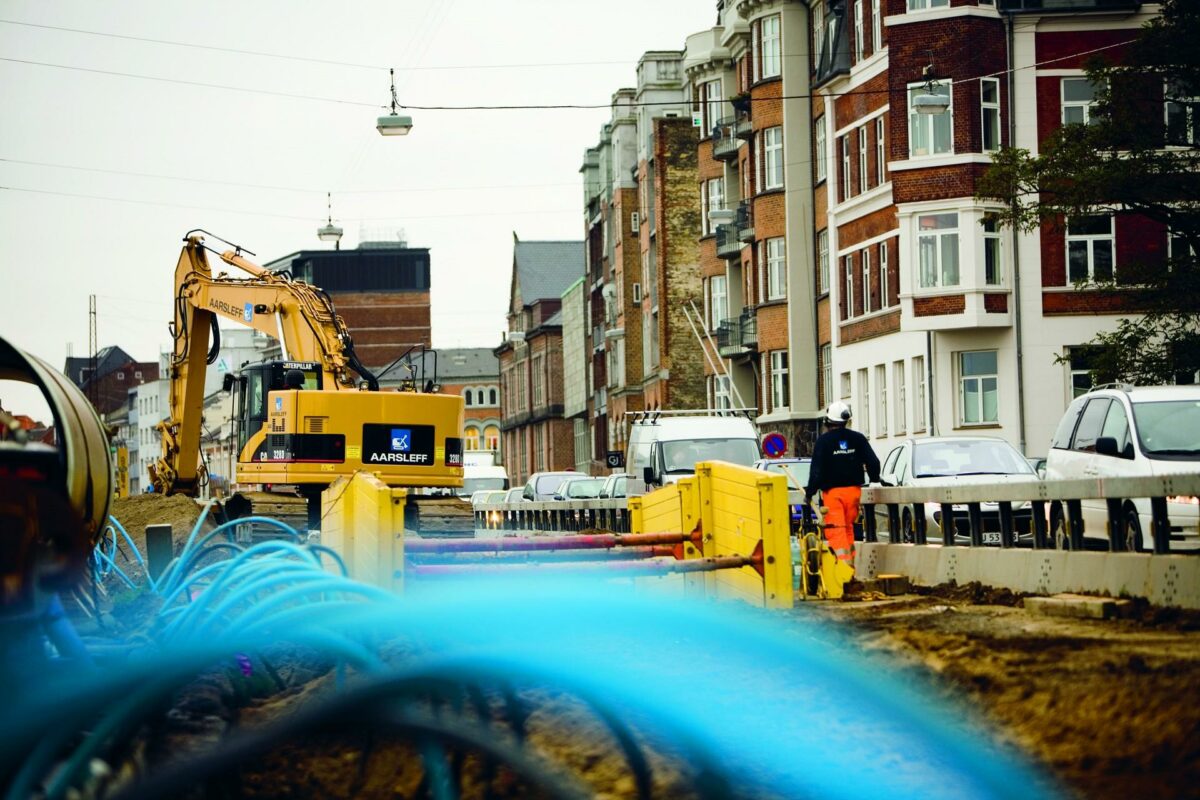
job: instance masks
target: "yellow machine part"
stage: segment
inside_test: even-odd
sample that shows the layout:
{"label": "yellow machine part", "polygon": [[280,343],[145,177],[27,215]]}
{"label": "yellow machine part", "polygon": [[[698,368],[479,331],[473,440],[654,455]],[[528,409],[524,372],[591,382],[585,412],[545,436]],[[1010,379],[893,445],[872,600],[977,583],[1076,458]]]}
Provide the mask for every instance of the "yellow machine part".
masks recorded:
{"label": "yellow machine part", "polygon": [[299,390],[273,391],[267,396],[268,413],[265,427],[251,436],[239,456],[236,479],[243,484],[327,485],[358,472],[368,472],[390,487],[458,487],[462,485],[462,433],[464,422],[464,403],[460,396],[416,392]]}
{"label": "yellow machine part", "polygon": [[816,531],[801,532],[800,537],[800,556],[802,569],[800,585],[800,594],[805,599],[822,599],[837,600],[843,597],[846,585],[854,578],[855,572],[853,567],[839,559],[829,546],[823,532],[823,509],[814,507],[818,519]]}

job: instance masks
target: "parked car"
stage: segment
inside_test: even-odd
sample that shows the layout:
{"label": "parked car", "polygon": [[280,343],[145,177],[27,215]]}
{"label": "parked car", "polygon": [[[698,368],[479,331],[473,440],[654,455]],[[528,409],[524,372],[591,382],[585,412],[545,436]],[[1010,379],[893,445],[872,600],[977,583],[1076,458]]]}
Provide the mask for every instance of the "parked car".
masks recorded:
{"label": "parked car", "polygon": [[1047,458],[1043,456],[1027,456],[1026,459],[1030,464],[1039,477],[1044,478],[1045,474]]}
{"label": "parked car", "polygon": [[505,498],[508,493],[506,490],[492,490],[484,489],[473,492],[470,497],[470,501],[473,506],[484,503],[498,503],[505,502]]}
{"label": "parked car", "polygon": [[[1053,437],[1046,464],[1046,479],[1147,477],[1200,471],[1200,386],[1161,386],[1095,389],[1075,399],[1066,410]],[[1191,496],[1167,497],[1172,550],[1200,549],[1200,500]],[[1127,550],[1152,550],[1152,517],[1148,498],[1125,499],[1121,512]],[[1105,499],[1083,500],[1081,504],[1086,545],[1107,548],[1108,507]],[[1057,546],[1068,547],[1064,510],[1060,503],[1050,507],[1050,528]]]}
{"label": "parked car", "polygon": [[749,466],[760,454],[758,432],[752,419],[744,413],[730,410],[719,411],[711,410],[637,412],[631,422],[627,449],[629,470],[647,483],[647,488],[667,485],[694,474],[696,462],[718,460]]}
{"label": "parked car", "polygon": [[522,501],[525,499],[523,495],[524,491],[524,487],[514,487],[504,492],[504,497],[502,502],[509,503],[513,503]]}
{"label": "parked car", "polygon": [[[754,462],[753,468],[785,475],[789,492],[803,491],[807,483],[811,466],[811,458],[788,457],[769,459],[760,459]],[[791,525],[793,531],[797,531],[801,528],[805,518],[813,516],[811,510],[806,509],[800,497],[801,502],[791,504]]]}
{"label": "parked car", "polygon": [[627,498],[628,482],[632,475],[626,472],[612,473],[605,479],[604,484],[600,492],[599,497],[608,499],[615,498]]}
{"label": "parked car", "polygon": [[[908,438],[889,452],[882,465],[881,479],[897,486],[931,486],[996,485],[1015,482],[1036,482],[1039,476],[1016,448],[1003,439],[983,436],[951,436],[946,437]],[[999,503],[981,503],[983,544],[1000,544]],[[1018,542],[1032,542],[1032,512],[1030,503],[1014,505],[1013,512]],[[930,502],[924,505],[927,541],[943,541],[942,513],[940,504]],[[900,510],[898,531],[887,531],[891,542],[909,542],[914,540],[914,520],[912,506],[904,506]],[[955,533],[961,536],[969,536],[968,510],[966,505],[954,505]],[[878,530],[885,531],[888,519],[886,506],[876,506]]]}
{"label": "parked car", "polygon": [[559,486],[554,496],[556,500],[581,500],[598,498],[604,485],[604,478],[598,477],[579,476],[566,479]]}
{"label": "parked car", "polygon": [[524,487],[522,495],[525,500],[536,501],[552,500],[563,482],[570,478],[581,477],[580,473],[573,471],[555,471],[553,472],[536,472],[531,474]]}

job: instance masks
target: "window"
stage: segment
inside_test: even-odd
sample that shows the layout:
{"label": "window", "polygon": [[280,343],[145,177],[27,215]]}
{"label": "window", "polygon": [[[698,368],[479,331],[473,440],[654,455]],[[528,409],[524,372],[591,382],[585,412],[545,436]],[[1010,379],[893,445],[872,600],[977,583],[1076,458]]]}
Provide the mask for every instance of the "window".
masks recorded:
{"label": "window", "polygon": [[875,119],[876,153],[876,162],[875,179],[877,185],[884,183],[885,179],[885,167],[886,163],[885,144],[885,120],[883,115]]}
{"label": "window", "polygon": [[1082,451],[1094,451],[1096,442],[1100,435],[1112,401],[1106,398],[1094,398],[1089,400],[1079,421],[1072,444],[1072,449]]}
{"label": "window", "polygon": [[1062,124],[1089,124],[1099,86],[1091,82],[1087,77],[1078,78],[1063,78],[1061,86],[1062,98]]}
{"label": "window", "polygon": [[758,78],[762,79],[779,76],[781,72],[780,27],[780,18],[777,14],[762,19],[760,25],[760,48],[756,64],[759,68]]}
{"label": "window", "polygon": [[950,86],[947,81],[927,89],[925,84],[910,85],[908,96],[909,118],[909,155],[913,157],[939,154],[952,152],[953,105],[941,114],[922,114],[915,111],[914,100],[918,95],[929,94],[951,97]]}
{"label": "window", "polygon": [[790,404],[788,376],[788,353],[785,349],[770,352],[771,388],[771,399],[772,411],[787,410]]}
{"label": "window", "polygon": [[862,61],[864,54],[864,30],[863,9],[861,0],[854,0],[853,6],[854,28],[854,45],[855,61]]}
{"label": "window", "polygon": [[875,372],[876,393],[878,398],[878,412],[876,416],[878,430],[876,434],[880,437],[886,437],[888,433],[888,397],[886,364],[876,365]]}
{"label": "window", "polygon": [[1067,284],[1112,280],[1114,273],[1114,247],[1111,215],[1093,215],[1070,220],[1067,224]]}
{"label": "window", "polygon": [[869,375],[868,369],[862,367],[858,372],[859,405],[860,409],[859,420],[859,429],[864,436],[870,437],[870,398]]}
{"label": "window", "polygon": [[1191,146],[1200,145],[1200,98],[1185,96],[1182,87],[1167,85],[1164,93],[1167,98],[1164,110],[1165,140],[1168,145]]}
{"label": "window", "polygon": [[890,294],[888,270],[888,243],[885,241],[880,243],[879,248],[880,302],[880,308],[887,308],[890,304]]}
{"label": "window", "polygon": [[494,387],[488,390],[489,394],[489,406],[497,406],[497,391]]}
{"label": "window", "polygon": [[850,154],[849,139],[849,135],[841,137],[840,141],[841,145],[842,197],[843,201],[849,199],[851,194]]}
{"label": "window", "polygon": [[963,425],[994,423],[998,421],[998,402],[997,351],[960,352],[958,360],[959,375],[960,421]]}
{"label": "window", "polygon": [[1000,286],[1003,280],[1001,254],[1001,239],[998,220],[995,214],[985,213],[983,220],[983,240],[985,273],[984,277],[986,286]]}
{"label": "window", "polygon": [[949,6],[949,0],[908,0],[908,11],[925,10]]}
{"label": "window", "polygon": [[865,192],[868,187],[868,165],[867,161],[868,145],[867,137],[868,127],[864,125],[859,127],[858,132],[858,161],[859,193]]}
{"label": "window", "polygon": [[500,431],[498,427],[494,425],[489,425],[484,429],[485,449],[492,450],[498,450],[500,441]]}
{"label": "window", "polygon": [[919,284],[921,288],[952,287],[959,285],[959,265],[958,250],[957,213],[923,215],[918,217],[918,250]]}
{"label": "window", "polygon": [[784,178],[783,174],[782,141],[782,130],[780,126],[764,129],[762,136],[762,146],[759,164],[759,182],[760,190],[764,191],[783,187]]}
{"label": "window", "polygon": [[698,95],[702,124],[701,129],[705,138],[711,135],[721,116],[721,105],[723,97],[721,78],[699,84]]}
{"label": "window", "polygon": [[829,291],[830,272],[829,269],[829,250],[828,229],[823,229],[817,233],[816,241],[817,245],[818,280],[818,294],[822,294]]}
{"label": "window", "polygon": [[915,390],[913,410],[914,432],[924,432],[926,428],[926,374],[924,360],[924,356],[916,356],[912,362],[913,385]]}
{"label": "window", "polygon": [[787,281],[785,251],[785,239],[781,237],[766,239],[767,300],[776,300],[786,298],[787,288]]}
{"label": "window", "polygon": [[545,471],[545,466],[544,444],[545,438],[544,425],[539,424],[534,426],[533,431],[534,465],[534,471]]}
{"label": "window", "polygon": [[710,381],[712,397],[712,407],[716,409],[728,409],[732,408],[732,397],[729,377],[725,375],[710,376]]}
{"label": "window", "polygon": [[119,380],[123,381],[125,377],[125,375],[123,371],[118,371],[116,374],[116,379]]}
{"label": "window", "polygon": [[137,381],[138,380],[142,379],[142,372],[140,371],[135,371],[134,373],[134,377]]}
{"label": "window", "polygon": [[984,152],[999,151],[1001,142],[1000,97],[999,80],[995,78],[980,78],[981,100],[982,146]]}
{"label": "window", "polygon": [[823,0],[818,0],[812,4],[811,12],[812,24],[812,52],[814,53],[813,64],[815,69],[819,69],[823,50],[824,26],[824,4]]}
{"label": "window", "polygon": [[727,276],[714,276],[709,279],[710,330],[716,330],[720,323],[728,317],[727,300]]}
{"label": "window", "polygon": [[826,151],[826,132],[825,117],[821,116],[816,121],[814,125],[814,141],[815,139],[814,151],[816,182],[819,183],[825,180],[827,176]]}
{"label": "window", "polygon": [[861,251],[862,296],[863,300],[863,313],[868,314],[872,312],[872,302],[870,264],[871,261],[869,248]]}
{"label": "window", "polygon": [[843,400],[851,398],[851,374],[848,372],[844,372],[840,374],[840,396]]}
{"label": "window", "polygon": [[479,430],[471,426],[464,429],[463,444],[465,450],[479,450]]}
{"label": "window", "polygon": [[1092,371],[1095,367],[1099,353],[1096,347],[1084,345],[1070,347],[1068,353],[1070,374],[1071,396],[1075,398],[1087,393],[1093,388],[1093,382]]}
{"label": "window", "polygon": [[906,402],[905,363],[902,359],[893,363],[893,377],[896,398],[895,407],[895,433],[899,435],[906,432],[906,419],[907,415]]}
{"label": "window", "polygon": [[872,36],[872,51],[877,52],[881,50],[883,46],[881,4],[881,0],[871,0]]}
{"label": "window", "polygon": [[544,404],[544,384],[545,384],[543,372],[544,358],[539,355],[532,358],[532,401],[534,408],[539,407]]}
{"label": "window", "polygon": [[820,347],[819,353],[821,368],[821,375],[822,379],[819,403],[821,407],[827,406],[832,400],[832,365],[831,344],[825,344]]}
{"label": "window", "polygon": [[702,233],[706,235],[714,233],[716,227],[710,216],[713,211],[725,210],[724,187],[724,177],[707,180],[702,188],[705,202],[705,212],[702,227]]}
{"label": "window", "polygon": [[848,319],[854,316],[853,266],[853,258],[851,254],[844,257],[844,287],[845,309],[844,318]]}
{"label": "window", "polygon": [[464,399],[464,403],[466,407],[473,407],[473,395],[470,389],[463,390]]}

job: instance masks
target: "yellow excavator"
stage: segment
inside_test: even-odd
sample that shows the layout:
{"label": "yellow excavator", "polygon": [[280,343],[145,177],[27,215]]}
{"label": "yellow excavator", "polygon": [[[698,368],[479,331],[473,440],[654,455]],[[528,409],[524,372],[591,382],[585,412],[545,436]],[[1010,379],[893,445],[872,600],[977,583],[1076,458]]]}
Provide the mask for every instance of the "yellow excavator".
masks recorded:
{"label": "yellow excavator", "polygon": [[[409,492],[405,527],[429,535],[470,535],[473,525],[470,505],[453,497],[453,489],[462,486],[464,399],[432,392],[435,381],[410,381],[410,391],[381,391],[378,380],[355,356],[351,336],[326,292],[284,272],[273,272],[245,259],[239,246],[219,253],[205,244],[206,231],[188,233],[175,270],[175,300],[168,417],[159,424],[163,452],[150,471],[156,493],[197,495],[207,476],[201,456],[201,427],[206,369],[219,354],[219,320],[233,320],[279,340],[283,360],[244,366],[238,374],[225,374],[224,390],[232,392],[237,449],[236,482],[260,489],[232,496],[224,504],[230,518],[258,515],[306,518],[309,530],[320,528],[321,492],[339,477],[367,470],[388,485],[426,491]],[[248,276],[214,275],[208,262],[208,251]]]}

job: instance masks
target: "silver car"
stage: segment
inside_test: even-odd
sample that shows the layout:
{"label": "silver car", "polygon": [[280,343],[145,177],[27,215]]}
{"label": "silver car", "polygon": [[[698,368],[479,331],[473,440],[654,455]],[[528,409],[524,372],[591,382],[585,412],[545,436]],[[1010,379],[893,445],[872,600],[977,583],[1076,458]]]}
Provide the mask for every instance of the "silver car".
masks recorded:
{"label": "silver car", "polygon": [[[1039,481],[1038,475],[1025,457],[1012,445],[1000,438],[980,436],[906,438],[888,454],[882,465],[881,476],[883,481],[904,487],[974,485],[996,485],[1002,483]],[[1001,544],[999,506],[993,503],[981,503],[983,544]],[[1032,514],[1030,504],[1014,505],[1013,513],[1018,542],[1032,542]],[[942,541],[942,510],[940,504],[929,502],[924,505],[927,541]],[[913,506],[901,506],[898,531],[888,531],[889,540],[893,542],[910,542],[914,540]],[[960,538],[969,536],[968,510],[966,505],[954,505],[955,532]],[[887,530],[888,520],[886,506],[876,506],[879,532]]]}

